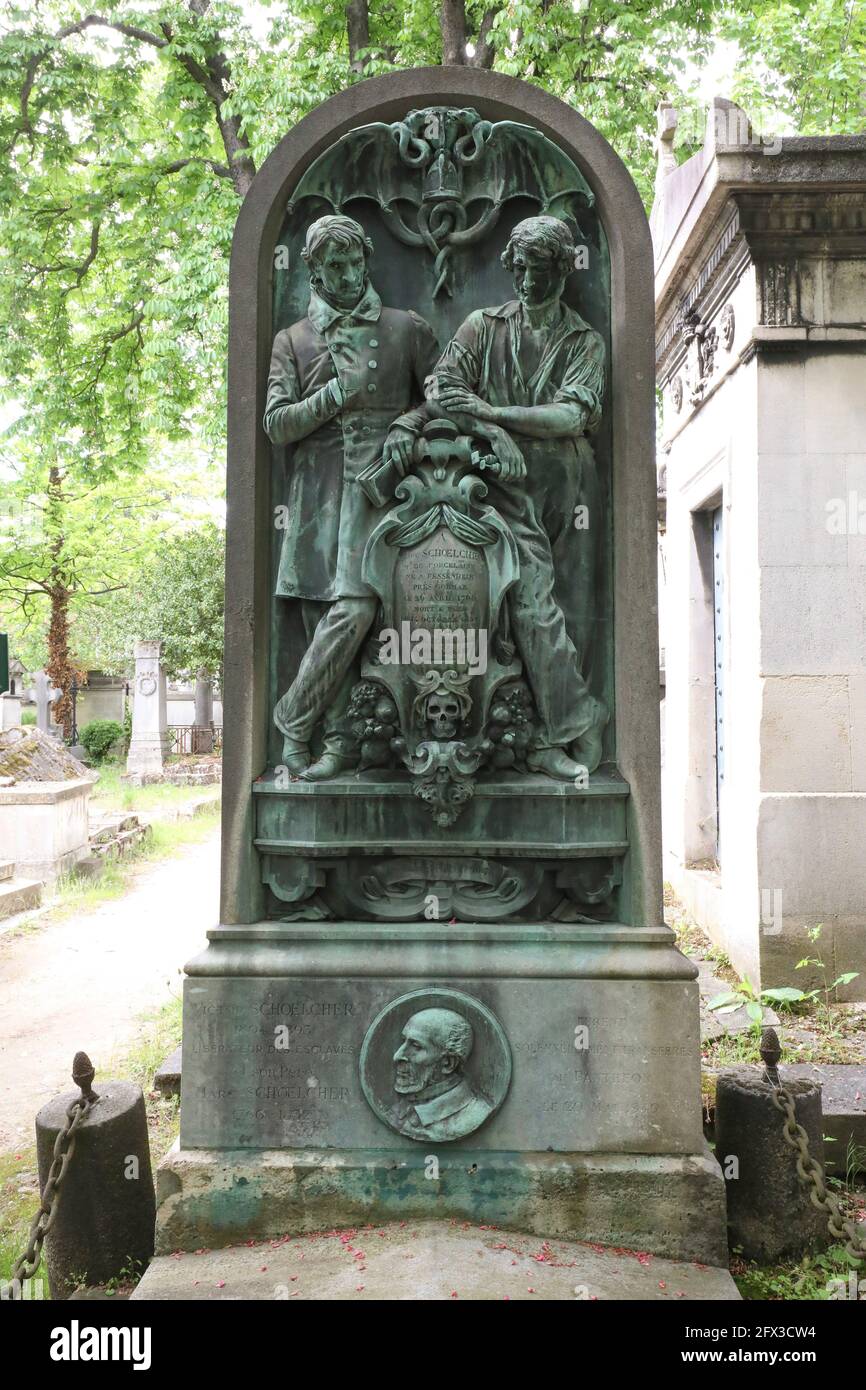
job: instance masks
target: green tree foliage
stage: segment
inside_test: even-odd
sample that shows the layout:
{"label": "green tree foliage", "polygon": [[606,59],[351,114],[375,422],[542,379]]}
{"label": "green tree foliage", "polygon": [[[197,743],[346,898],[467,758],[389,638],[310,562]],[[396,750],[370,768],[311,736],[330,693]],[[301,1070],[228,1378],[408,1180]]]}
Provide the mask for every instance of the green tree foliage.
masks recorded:
{"label": "green tree foliage", "polygon": [[755,0],[751,5],[726,13],[719,32],[738,43],[741,58],[730,95],[757,117],[760,112],[767,112],[767,119],[778,119],[780,131],[807,135],[861,133],[866,129],[866,4],[861,0]]}
{"label": "green tree foliage", "polygon": [[125,580],[110,500],[147,487],[166,456],[182,442],[219,460],[224,438],[228,255],[236,211],[260,164],[281,136],[316,105],[351,82],[400,68],[443,63],[492,68],[542,84],[592,120],[623,157],[648,203],[651,198],[656,104],[685,91],[719,37],[737,43],[742,57],[733,94],[747,103],[771,101],[793,131],[861,129],[866,68],[863,0],[464,0],[401,0],[386,4],[329,0],[139,0],[40,0],[1,6],[0,51],[0,409],[15,415],[5,437],[15,467],[0,473],[0,534],[11,508],[33,507],[43,528],[41,546],[12,544],[12,559],[0,573],[0,605],[29,602],[29,640],[49,628],[54,678],[66,690],[75,659],[70,634],[81,612]]}
{"label": "green tree foliage", "polygon": [[71,713],[71,680],[88,667],[97,665],[100,606],[125,593],[141,569],[176,531],[218,508],[222,482],[219,472],[200,451],[164,443],[156,460],[147,468],[103,476],[69,453],[43,449],[41,441],[16,425],[8,428],[0,461],[0,630],[9,631],[13,651],[30,671],[44,666],[63,693],[57,714],[67,724]]}
{"label": "green tree foliage", "polygon": [[223,531],[210,521],[178,533],[141,560],[124,587],[85,607],[74,631],[76,649],[88,652],[92,666],[112,674],[131,675],[133,668],[133,646],[137,639],[160,639],[163,644],[163,661],[169,678],[192,679],[199,673],[219,679],[222,671],[225,549]]}

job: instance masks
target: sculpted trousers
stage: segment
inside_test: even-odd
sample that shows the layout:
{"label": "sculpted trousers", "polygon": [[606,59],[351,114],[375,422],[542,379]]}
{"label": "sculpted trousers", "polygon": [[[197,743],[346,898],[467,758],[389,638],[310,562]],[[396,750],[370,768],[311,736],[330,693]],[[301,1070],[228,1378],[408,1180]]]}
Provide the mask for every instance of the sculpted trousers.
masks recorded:
{"label": "sculpted trousers", "polygon": [[353,670],[355,659],[375,618],[378,600],[371,596],[339,599],[331,603],[302,600],[302,614],[309,643],[292,686],[280,699],[274,710],[274,722],[286,737],[300,744],[309,744],[316,725],[326,715],[328,730],[324,743],[331,751],[342,752],[339,733],[334,729],[345,713],[356,674]]}
{"label": "sculpted trousers", "polygon": [[520,577],[507,596],[511,630],[543,724],[534,743],[537,748],[567,747],[597,722],[600,710],[581,673],[579,656],[567,631],[563,611],[554,594],[555,579],[550,540],[537,518],[534,505],[521,489],[491,488],[491,500],[511,527],[519,551]]}

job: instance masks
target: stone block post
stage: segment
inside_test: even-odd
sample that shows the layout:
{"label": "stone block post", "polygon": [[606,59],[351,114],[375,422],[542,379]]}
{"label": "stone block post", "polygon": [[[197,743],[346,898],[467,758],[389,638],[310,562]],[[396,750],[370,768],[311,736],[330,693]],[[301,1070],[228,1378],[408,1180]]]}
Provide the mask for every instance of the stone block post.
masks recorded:
{"label": "stone block post", "polygon": [[127,760],[127,774],[155,778],[162,774],[164,763],[170,751],[170,741],[167,726],[166,680],[160,659],[162,642],[156,640],[144,640],[136,642],[132,733]]}

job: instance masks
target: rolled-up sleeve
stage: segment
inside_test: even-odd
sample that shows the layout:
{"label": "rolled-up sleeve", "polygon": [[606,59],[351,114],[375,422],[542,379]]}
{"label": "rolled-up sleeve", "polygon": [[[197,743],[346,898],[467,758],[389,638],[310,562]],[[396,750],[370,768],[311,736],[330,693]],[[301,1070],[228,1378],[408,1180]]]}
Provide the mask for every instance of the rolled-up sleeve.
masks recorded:
{"label": "rolled-up sleeve", "polygon": [[595,429],[600,422],[604,398],[605,380],[605,351],[603,339],[593,330],[579,335],[575,340],[563,380],[554,397],[554,403],[580,406],[585,417],[583,428],[589,430]]}
{"label": "rolled-up sleeve", "polygon": [[292,444],[304,438],[339,412],[343,403],[342,392],[338,381],[333,379],[307,397],[301,399],[300,385],[289,333],[281,332],[275,338],[270,366],[264,423],[265,432],[274,444]]}
{"label": "rolled-up sleeve", "polygon": [[481,377],[483,347],[484,319],[481,311],[473,311],[458,329],[446,347],[427,380],[426,391],[428,399],[435,399],[440,386],[447,382],[462,385],[473,391],[477,390]]}

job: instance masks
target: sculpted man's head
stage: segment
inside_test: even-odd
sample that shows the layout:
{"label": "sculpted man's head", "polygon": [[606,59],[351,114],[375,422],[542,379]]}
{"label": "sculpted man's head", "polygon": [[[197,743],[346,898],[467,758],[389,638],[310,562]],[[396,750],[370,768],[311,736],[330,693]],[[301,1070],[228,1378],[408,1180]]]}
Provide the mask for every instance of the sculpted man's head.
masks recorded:
{"label": "sculpted man's head", "polygon": [[403,1027],[401,1044],[394,1055],[395,1071],[394,1089],[400,1094],[410,1095],[415,1099],[425,1099],[449,1090],[460,1082],[465,1064],[471,1053],[474,1041],[473,1029],[466,1019],[452,1010],[432,1008],[416,1012]]}
{"label": "sculpted man's head", "polygon": [[357,304],[366,289],[368,258],[373,249],[372,244],[360,224],[347,216],[332,214],[318,219],[310,225],[307,231],[302,258],[310,269],[311,283],[318,293],[336,308],[351,309]]}
{"label": "sculpted man's head", "polygon": [[575,264],[575,244],[569,227],[559,219],[546,214],[525,219],[514,227],[502,257],[502,264],[512,274],[519,299],[530,308],[539,305],[561,296],[567,278]]}

